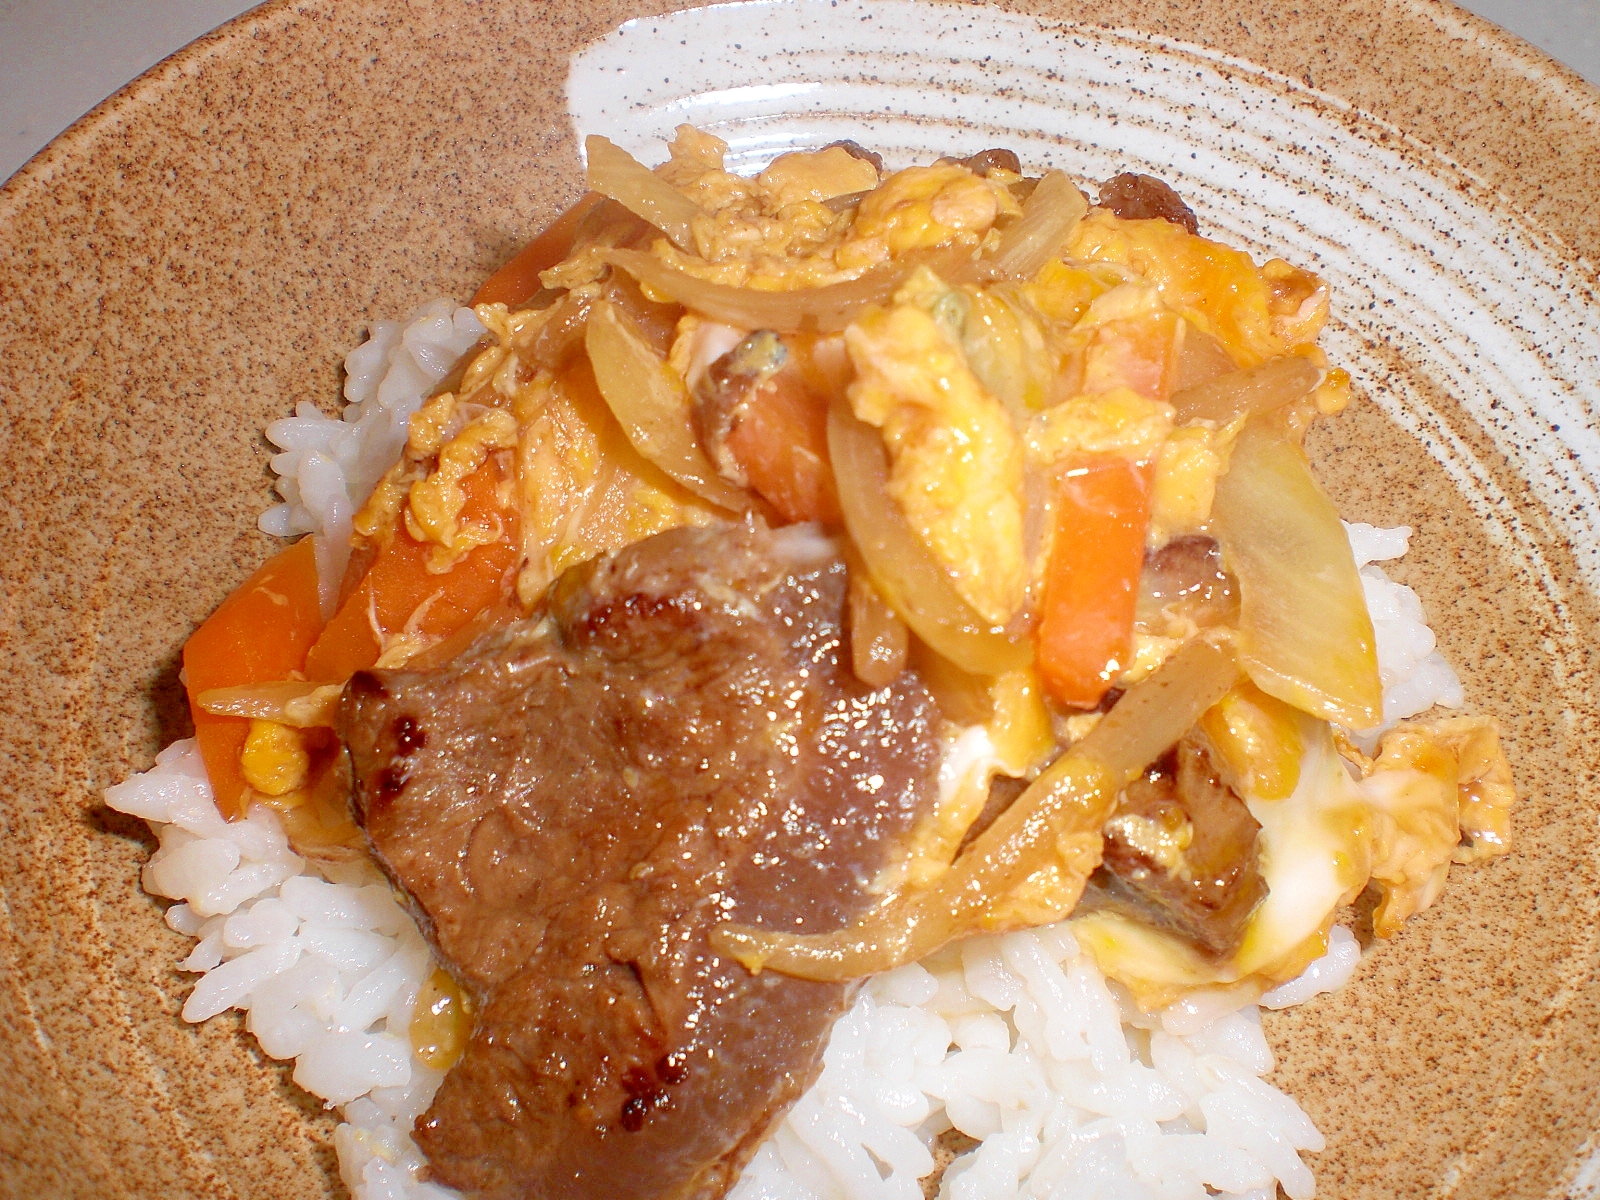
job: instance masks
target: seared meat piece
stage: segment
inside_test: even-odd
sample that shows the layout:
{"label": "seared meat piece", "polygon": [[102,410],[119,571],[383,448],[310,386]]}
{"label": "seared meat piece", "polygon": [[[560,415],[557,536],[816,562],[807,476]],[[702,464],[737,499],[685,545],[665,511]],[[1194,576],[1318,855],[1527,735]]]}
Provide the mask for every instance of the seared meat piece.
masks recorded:
{"label": "seared meat piece", "polygon": [[1258,825],[1239,796],[1220,780],[1203,743],[1191,735],[1126,788],[1105,828],[1102,866],[1092,875],[1081,909],[1112,907],[1183,936],[1209,955],[1223,956],[1235,950],[1250,914],[1267,892],[1255,854]]}
{"label": "seared meat piece", "polygon": [[1142,633],[1183,637],[1194,629],[1204,629],[1236,622],[1239,602],[1237,583],[1223,566],[1220,548],[1215,539],[1204,535],[1188,535],[1174,539],[1146,557],[1140,580],[1140,593],[1136,609],[1135,628]]}
{"label": "seared meat piece", "polygon": [[1191,234],[1198,234],[1198,223],[1194,213],[1168,184],[1153,176],[1124,172],[1108,180],[1100,186],[1098,205],[1125,219],[1164,219],[1183,228]]}
{"label": "seared meat piece", "polygon": [[354,807],[380,861],[411,899],[440,953],[480,1006],[471,1044],[415,1130],[436,1180],[480,1197],[715,1198],[727,1188],[774,1121],[814,1078],[829,1028],[849,1000],[847,988],[746,971],[710,952],[707,932],[723,919],[809,932],[836,929],[869,905],[868,884],[936,792],[938,711],[914,671],[876,692],[857,681],[840,646],[846,572],[831,543],[812,532],[728,528],[668,532],[564,577],[552,589],[545,618],[503,627],[439,670],[358,673],[346,690],[340,722],[356,781]]}
{"label": "seared meat piece", "polygon": [[1015,152],[1009,149],[997,147],[984,150],[963,158],[948,156],[941,158],[939,162],[964,166],[977,175],[987,176],[992,169],[999,169],[1019,176],[1022,170],[1020,159]]}
{"label": "seared meat piece", "polygon": [[822,147],[825,150],[837,147],[843,149],[853,157],[870,163],[881,175],[885,168],[884,160],[880,154],[867,148],[852,140],[839,140]]}

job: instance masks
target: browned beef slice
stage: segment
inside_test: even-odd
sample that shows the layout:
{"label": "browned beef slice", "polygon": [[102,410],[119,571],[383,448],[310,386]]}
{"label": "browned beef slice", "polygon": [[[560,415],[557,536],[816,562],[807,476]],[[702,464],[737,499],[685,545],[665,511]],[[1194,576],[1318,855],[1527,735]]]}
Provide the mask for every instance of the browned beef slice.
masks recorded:
{"label": "browned beef slice", "polygon": [[1100,186],[1098,204],[1123,219],[1164,219],[1183,228],[1191,234],[1198,233],[1198,222],[1193,212],[1170,185],[1153,176],[1124,172],[1108,180]]}
{"label": "browned beef slice", "polygon": [[948,156],[941,158],[939,162],[960,165],[981,176],[987,176],[991,170],[998,169],[1020,176],[1022,169],[1020,159],[1015,152],[1006,148],[997,147],[988,149],[963,158]]}
{"label": "browned beef slice", "polygon": [[1140,591],[1136,607],[1135,626],[1140,632],[1171,636],[1170,623],[1187,621],[1201,629],[1236,623],[1239,603],[1237,582],[1223,567],[1220,547],[1214,539],[1205,535],[1187,535],[1172,540],[1157,551],[1147,554],[1140,579]]}
{"label": "browned beef slice", "polygon": [[[1202,741],[1189,736],[1124,790],[1103,842],[1103,865],[1091,876],[1080,911],[1107,906],[1184,937],[1205,954],[1223,956],[1236,949],[1250,915],[1267,892],[1255,849],[1259,826],[1240,797],[1221,780]],[[1150,833],[1161,827],[1187,830],[1189,840],[1174,862],[1163,862],[1151,854]],[[1134,830],[1119,827],[1118,816],[1132,816],[1143,823],[1143,836],[1128,837]]]}
{"label": "browned beef slice", "polygon": [[737,528],[666,533],[557,583],[546,619],[505,627],[441,670],[359,673],[346,691],[341,720],[356,780],[355,808],[376,853],[428,924],[436,947],[481,1004],[473,1038],[415,1131],[437,1180],[483,1197],[581,1198],[715,1197],[727,1188],[772,1123],[814,1078],[830,1024],[847,1004],[847,988],[748,972],[709,951],[707,932],[724,918],[806,932],[834,929],[868,904],[864,887],[935,792],[937,710],[914,672],[875,692],[856,682],[840,646],[846,568],[818,536]]}

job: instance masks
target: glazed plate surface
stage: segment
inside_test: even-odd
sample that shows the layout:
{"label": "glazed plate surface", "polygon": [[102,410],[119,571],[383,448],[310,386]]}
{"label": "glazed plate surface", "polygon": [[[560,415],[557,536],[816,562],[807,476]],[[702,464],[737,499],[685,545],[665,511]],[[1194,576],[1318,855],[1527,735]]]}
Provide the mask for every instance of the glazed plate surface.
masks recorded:
{"label": "glazed plate surface", "polygon": [[335,405],[339,359],[370,319],[401,315],[432,294],[464,295],[581,188],[577,133],[603,132],[653,161],[674,124],[688,119],[727,137],[741,166],[847,135],[885,150],[892,163],[1000,145],[1087,182],[1127,168],[1163,175],[1191,201],[1206,233],[1320,271],[1335,289],[1329,354],[1352,372],[1362,399],[1314,441],[1321,472],[1348,519],[1417,529],[1397,578],[1417,589],[1474,708],[1499,716],[1523,794],[1513,857],[1454,872],[1443,901],[1368,954],[1349,989],[1267,1019],[1281,1086],[1299,1099],[1329,1139],[1315,1166],[1321,1197],[1592,1195],[1600,1097],[1597,913],[1600,747],[1594,632],[1600,625],[1600,307],[1594,299],[1600,248],[1600,94],[1522,43],[1433,0],[1180,5],[1153,0],[1034,0],[995,7],[861,0],[759,3],[672,14],[617,0],[436,6],[390,1],[269,3],[185,51],[106,102],[0,190],[0,361],[4,630],[12,669],[0,695],[0,749],[12,766],[0,810],[0,1113],[0,1191],[17,1196],[289,1197],[339,1194],[327,1139],[333,1123],[226,1015],[195,1029],[177,1019],[189,979],[173,967],[186,950],[137,883],[153,839],[98,795],[187,729],[177,654],[191,628],[271,550],[254,520],[272,500],[261,428],[304,398]]}

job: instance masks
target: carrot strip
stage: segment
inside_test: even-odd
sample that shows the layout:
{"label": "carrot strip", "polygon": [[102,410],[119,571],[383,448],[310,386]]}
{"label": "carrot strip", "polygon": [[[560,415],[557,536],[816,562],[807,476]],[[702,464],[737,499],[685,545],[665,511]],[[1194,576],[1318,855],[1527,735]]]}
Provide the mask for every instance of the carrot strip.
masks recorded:
{"label": "carrot strip", "polygon": [[605,198],[597,193],[590,192],[585,194],[480,286],[472,301],[472,305],[499,303],[515,306],[535,295],[541,288],[539,274],[563,260],[570,251],[579,226],[592,209]]}
{"label": "carrot strip", "polygon": [[433,640],[450,636],[503,596],[507,576],[520,554],[513,513],[502,511],[497,503],[500,473],[492,459],[461,482],[467,497],[460,516],[465,523],[487,523],[498,519],[507,529],[498,542],[473,548],[442,575],[426,571],[431,547],[412,538],[402,525],[378,551],[369,570],[335,614],[305,658],[305,672],[315,682],[341,683],[356,671],[373,666],[381,652],[379,636],[390,637],[408,628]]}
{"label": "carrot strip", "polygon": [[1095,708],[1118,675],[1129,665],[1133,623],[1149,513],[1150,471],[1149,465],[1111,456],[1073,462],[1055,476],[1055,535],[1047,573],[1038,639],[1039,667],[1047,690],[1060,704],[1077,708]]}
{"label": "carrot strip", "polygon": [[284,680],[302,668],[308,651],[322,631],[314,547],[310,538],[304,538],[272,557],[224,601],[185,643],[182,653],[185,678],[197,740],[220,813],[232,820],[244,814],[246,787],[238,759],[250,726],[249,719],[208,713],[198,707],[194,697],[215,688]]}

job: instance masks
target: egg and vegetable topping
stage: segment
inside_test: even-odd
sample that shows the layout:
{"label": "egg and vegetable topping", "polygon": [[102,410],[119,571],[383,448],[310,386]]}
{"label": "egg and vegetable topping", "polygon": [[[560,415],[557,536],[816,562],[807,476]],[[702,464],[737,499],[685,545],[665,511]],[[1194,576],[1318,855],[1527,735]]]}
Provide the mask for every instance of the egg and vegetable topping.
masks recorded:
{"label": "egg and vegetable topping", "polygon": [[[271,797],[304,852],[359,853],[342,806],[329,728],[339,687],[358,669],[445,662],[494,626],[537,612],[570,569],[674,528],[815,523],[848,562],[847,650],[856,679],[879,689],[914,670],[939,703],[944,749],[937,803],[876,882],[877,902],[839,931],[801,935],[725,923],[711,941],[750,969],[840,981],[921,958],[956,938],[1075,917],[1079,941],[1149,1006],[1207,986],[1257,994],[1320,955],[1337,910],[1375,888],[1374,933],[1387,937],[1438,896],[1449,867],[1505,853],[1515,789],[1492,720],[1465,716],[1384,724],[1375,637],[1346,533],[1301,448],[1307,428],[1350,403],[1349,379],[1315,345],[1329,312],[1328,287],[1312,273],[1202,238],[1194,214],[1159,180],[1126,174],[1101,186],[1096,206],[1060,171],[1031,177],[1003,150],[894,171],[853,143],[781,156],[753,179],[728,172],[720,140],[686,126],[653,171],[601,137],[588,138],[588,194],[481,289],[474,307],[488,335],[412,420],[404,451],[356,518],[357,543],[331,619],[321,620],[310,553],[285,551],[219,612],[185,652],[200,736],[221,804],[239,812],[251,796]],[[292,648],[229,674],[212,668],[246,620]]]}

